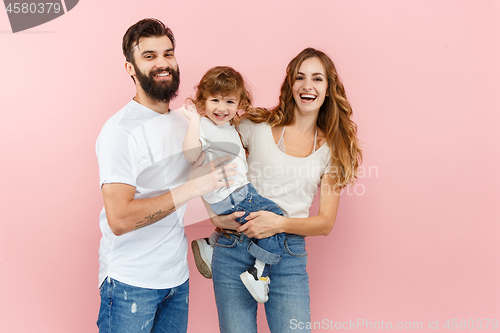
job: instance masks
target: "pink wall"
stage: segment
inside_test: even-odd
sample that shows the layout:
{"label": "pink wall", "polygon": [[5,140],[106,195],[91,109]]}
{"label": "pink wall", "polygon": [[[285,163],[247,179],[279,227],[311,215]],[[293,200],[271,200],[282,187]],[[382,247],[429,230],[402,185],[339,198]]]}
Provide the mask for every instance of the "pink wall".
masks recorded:
{"label": "pink wall", "polygon": [[[209,66],[230,65],[243,72],[253,89],[257,106],[274,106],[287,62],[305,46],[323,48],[334,60],[346,87],[364,145],[366,175],[343,196],[335,228],[329,236],[307,238],[313,322],[370,321],[372,325],[422,322],[424,332],[430,323],[439,320],[439,330],[448,331],[444,326],[447,319],[500,319],[499,256],[500,179],[499,136],[494,132],[500,126],[498,92],[500,85],[500,2],[496,0],[417,0],[324,0],[180,1],[82,0],[71,12],[55,20],[22,33],[11,34],[6,13],[0,9],[0,56],[1,90],[2,214],[0,234],[0,332],[75,333],[98,332],[95,323],[98,310],[97,265],[99,237],[98,214],[102,206],[94,144],[103,123],[133,97],[134,86],[126,74],[120,43],[127,27],[144,17],[157,17],[172,27],[178,42],[177,57],[182,70],[181,96],[172,105],[177,108]],[[218,332],[211,282],[197,274],[189,252],[192,274],[189,332]],[[209,233],[212,227],[207,221],[186,227],[189,240]],[[195,201],[193,219],[203,219],[203,208]],[[261,332],[266,332],[264,313],[259,312]],[[358,331],[372,331],[363,324]]]}

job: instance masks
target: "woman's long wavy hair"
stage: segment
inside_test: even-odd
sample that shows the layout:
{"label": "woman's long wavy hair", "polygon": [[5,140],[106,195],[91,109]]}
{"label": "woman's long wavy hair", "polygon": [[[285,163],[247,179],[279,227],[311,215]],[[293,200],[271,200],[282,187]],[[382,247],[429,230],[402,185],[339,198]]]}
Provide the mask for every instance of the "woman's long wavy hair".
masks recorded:
{"label": "woman's long wavy hair", "polygon": [[263,108],[255,108],[243,116],[255,123],[267,122],[271,127],[288,125],[293,122],[296,104],[293,95],[292,87],[296,80],[298,71],[305,59],[316,57],[321,61],[326,71],[328,83],[327,93],[323,104],[320,109],[316,125],[326,134],[326,140],[331,152],[332,177],[336,187],[341,188],[351,184],[357,176],[357,169],[362,161],[362,153],[357,136],[357,126],[352,120],[352,109],[347,99],[344,87],[339,78],[334,63],[324,52],[311,48],[306,48],[295,57],[287,66],[286,77],[282,85],[279,100],[279,105],[270,110]]}

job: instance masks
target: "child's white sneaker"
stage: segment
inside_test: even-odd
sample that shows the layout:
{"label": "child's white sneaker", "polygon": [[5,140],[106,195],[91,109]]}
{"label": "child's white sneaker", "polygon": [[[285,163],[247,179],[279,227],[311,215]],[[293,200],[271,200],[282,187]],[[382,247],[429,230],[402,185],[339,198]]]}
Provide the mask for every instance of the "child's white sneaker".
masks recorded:
{"label": "child's white sneaker", "polygon": [[192,240],[191,245],[196,266],[198,270],[202,276],[208,279],[212,279],[211,261],[212,263],[213,247],[209,243],[209,238],[203,238],[201,239]]}
{"label": "child's white sneaker", "polygon": [[253,267],[247,271],[240,274],[240,278],[247,289],[251,294],[256,301],[260,303],[264,303],[268,301],[269,296],[268,298],[270,280],[269,276],[257,278],[257,268]]}

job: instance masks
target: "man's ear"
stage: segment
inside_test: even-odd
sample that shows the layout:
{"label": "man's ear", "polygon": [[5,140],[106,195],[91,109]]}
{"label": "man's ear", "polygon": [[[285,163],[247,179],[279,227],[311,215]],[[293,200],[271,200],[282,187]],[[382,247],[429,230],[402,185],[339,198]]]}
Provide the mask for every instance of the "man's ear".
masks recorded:
{"label": "man's ear", "polygon": [[125,63],[125,68],[127,72],[130,76],[134,76],[136,75],[135,70],[135,68],[131,62],[127,61]]}

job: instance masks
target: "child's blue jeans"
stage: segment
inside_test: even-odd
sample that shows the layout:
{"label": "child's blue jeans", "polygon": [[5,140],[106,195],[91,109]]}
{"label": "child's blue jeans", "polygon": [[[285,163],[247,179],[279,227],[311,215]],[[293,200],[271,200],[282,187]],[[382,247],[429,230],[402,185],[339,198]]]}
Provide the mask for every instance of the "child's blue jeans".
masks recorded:
{"label": "child's blue jeans", "polygon": [[[256,190],[252,184],[249,183],[240,189],[235,191],[225,199],[217,203],[211,205],[212,210],[218,215],[227,215],[237,211],[243,211],[246,213],[241,217],[236,221],[242,224],[247,222],[245,219],[248,214],[252,212],[263,211],[268,211],[283,216],[283,211],[272,201],[260,195]],[[274,265],[278,263],[282,256],[286,235],[283,233],[279,233],[270,237],[262,239],[252,239],[248,247],[248,252],[257,259],[269,265]]]}

